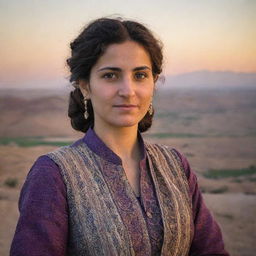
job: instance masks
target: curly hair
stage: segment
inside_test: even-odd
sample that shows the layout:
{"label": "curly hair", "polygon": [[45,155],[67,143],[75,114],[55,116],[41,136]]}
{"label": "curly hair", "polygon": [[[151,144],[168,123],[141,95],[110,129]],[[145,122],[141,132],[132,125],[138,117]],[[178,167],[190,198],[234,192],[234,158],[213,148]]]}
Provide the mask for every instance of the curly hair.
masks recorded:
{"label": "curly hair", "polygon": [[[87,109],[89,116],[86,120],[84,116],[85,109],[83,96],[78,86],[78,81],[81,80],[89,81],[91,69],[105,52],[107,47],[111,44],[124,42],[128,40],[131,40],[143,46],[148,53],[151,59],[153,76],[155,81],[157,80],[158,76],[162,71],[162,65],[163,59],[161,42],[155,38],[150,30],[143,25],[137,22],[129,20],[114,19],[108,18],[101,18],[91,22],[90,24],[86,26],[74,41],[70,43],[71,53],[71,57],[67,59],[67,63],[71,72],[70,81],[74,86],[76,88],[70,93],[68,115],[71,120],[71,124],[74,129],[85,133],[89,128],[94,125],[94,117],[92,104],[90,100],[87,101]],[[139,132],[143,132],[151,128],[154,110],[152,116],[147,112],[138,125]]]}

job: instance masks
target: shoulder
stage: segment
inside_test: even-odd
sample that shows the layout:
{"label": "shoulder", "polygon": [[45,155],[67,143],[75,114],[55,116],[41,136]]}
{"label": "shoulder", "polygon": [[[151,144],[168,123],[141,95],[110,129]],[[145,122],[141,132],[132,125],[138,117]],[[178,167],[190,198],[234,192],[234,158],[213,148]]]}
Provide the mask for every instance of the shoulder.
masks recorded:
{"label": "shoulder", "polygon": [[75,157],[80,149],[81,151],[81,147],[86,148],[84,147],[85,143],[84,144],[83,139],[80,139],[71,144],[66,146],[59,147],[52,151],[47,153],[44,157],[47,157],[49,162],[49,160],[54,163],[59,167],[57,168],[61,168],[62,163],[68,161],[72,160],[72,157]]}
{"label": "shoulder", "polygon": [[42,155],[35,161],[28,174],[25,183],[25,187],[29,182],[30,186],[35,186],[42,183],[45,184],[53,184],[54,186],[59,185],[63,183],[61,175],[59,166],[49,157],[46,155]]}
{"label": "shoulder", "polygon": [[165,156],[165,158],[168,158],[172,156],[179,164],[183,170],[187,178],[191,178],[190,177],[192,174],[194,177],[194,173],[191,170],[190,165],[187,159],[184,154],[179,151],[171,146],[162,144],[155,143],[151,143],[145,142],[145,147],[147,151],[150,155],[158,155],[160,154]]}
{"label": "shoulder", "polygon": [[82,144],[83,140],[84,139],[79,139],[70,145],[66,146],[59,147],[56,149],[38,157],[36,161],[35,161],[28,174],[27,179],[31,177],[38,176],[36,177],[47,176],[45,177],[51,176],[55,176],[59,174],[60,174],[60,168],[57,162],[55,161],[54,160],[52,156],[57,154],[64,153],[68,154],[72,149],[77,147]]}
{"label": "shoulder", "polygon": [[66,146],[59,147],[56,149],[52,151],[47,153],[46,156],[50,157],[50,159],[52,155],[63,154],[70,154],[74,151],[75,151],[85,144],[83,140],[84,139],[80,139],[71,144]]}
{"label": "shoulder", "polygon": [[181,154],[174,148],[170,146],[162,144],[155,143],[151,143],[145,142],[145,148],[149,155],[157,157],[161,155],[167,158],[172,155],[173,156],[179,160],[181,160]]}
{"label": "shoulder", "polygon": [[165,155],[172,154],[176,155],[177,153],[177,151],[173,148],[170,146],[162,144],[155,143],[151,143],[145,142],[145,148],[147,152],[151,155],[155,155],[157,156],[159,154],[163,154]]}
{"label": "shoulder", "polygon": [[49,175],[52,176],[57,175],[59,170],[59,168],[57,164],[49,157],[47,155],[43,155],[39,157],[34,163],[28,174],[28,178],[32,178],[34,176],[40,176],[44,177]]}
{"label": "shoulder", "polygon": [[[38,158],[33,165],[30,170],[23,185],[20,196],[19,202],[19,206],[20,210],[24,210],[28,205],[37,205],[37,202],[48,202],[53,199],[53,194],[55,199],[53,200],[65,201],[66,193],[66,187],[63,181],[58,165],[53,161],[46,155],[43,155]],[[30,203],[33,202],[33,204]]]}

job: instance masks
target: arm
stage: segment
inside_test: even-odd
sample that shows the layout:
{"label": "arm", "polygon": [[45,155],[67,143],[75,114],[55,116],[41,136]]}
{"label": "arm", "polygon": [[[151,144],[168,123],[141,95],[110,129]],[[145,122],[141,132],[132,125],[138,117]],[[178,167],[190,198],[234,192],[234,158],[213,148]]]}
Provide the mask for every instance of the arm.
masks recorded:
{"label": "arm", "polygon": [[64,184],[58,167],[51,159],[46,156],[42,156],[34,164],[29,173],[21,191],[19,202],[19,207],[20,215],[11,247],[10,254],[12,256],[20,255],[18,256],[28,255],[32,256],[37,255],[48,256],[52,255],[56,256],[65,255],[66,251],[68,228],[68,213],[66,197],[66,188]]}
{"label": "arm", "polygon": [[205,204],[201,193],[198,186],[197,178],[195,174],[191,169],[189,164],[186,158],[181,154],[177,152],[181,159],[187,177],[192,201],[194,225],[194,235],[191,246],[190,251],[190,256],[211,256],[215,255],[224,256],[230,255],[225,251],[221,231],[219,226],[208,209]]}

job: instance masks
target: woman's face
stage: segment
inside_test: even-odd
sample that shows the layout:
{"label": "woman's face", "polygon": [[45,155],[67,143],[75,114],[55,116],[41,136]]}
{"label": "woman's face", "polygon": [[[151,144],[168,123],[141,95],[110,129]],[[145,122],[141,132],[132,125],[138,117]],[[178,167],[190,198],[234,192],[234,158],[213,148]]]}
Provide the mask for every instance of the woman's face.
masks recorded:
{"label": "woman's face", "polygon": [[87,99],[91,99],[94,112],[94,124],[95,128],[99,129],[129,127],[137,126],[148,110],[153,95],[154,87],[154,79],[152,73],[152,67],[150,57],[143,47],[137,43],[132,41],[128,41],[118,44],[113,44],[107,47],[105,52],[93,67],[91,71],[89,83],[81,80],[79,85],[83,94]]}

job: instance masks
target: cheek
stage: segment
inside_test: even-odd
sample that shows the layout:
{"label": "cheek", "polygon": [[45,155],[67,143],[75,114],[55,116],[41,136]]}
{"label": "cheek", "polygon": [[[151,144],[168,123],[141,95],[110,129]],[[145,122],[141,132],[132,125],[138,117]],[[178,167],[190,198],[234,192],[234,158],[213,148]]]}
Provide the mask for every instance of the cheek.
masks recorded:
{"label": "cheek", "polygon": [[111,96],[107,93],[109,92],[103,91],[104,90],[98,91],[95,90],[91,92],[91,101],[94,109],[99,111],[104,112],[104,110],[108,108],[109,105],[111,105]]}
{"label": "cheek", "polygon": [[151,90],[146,89],[148,90],[143,90],[140,94],[141,99],[146,103],[147,102],[151,102],[153,95],[153,88],[152,90],[150,89]]}

